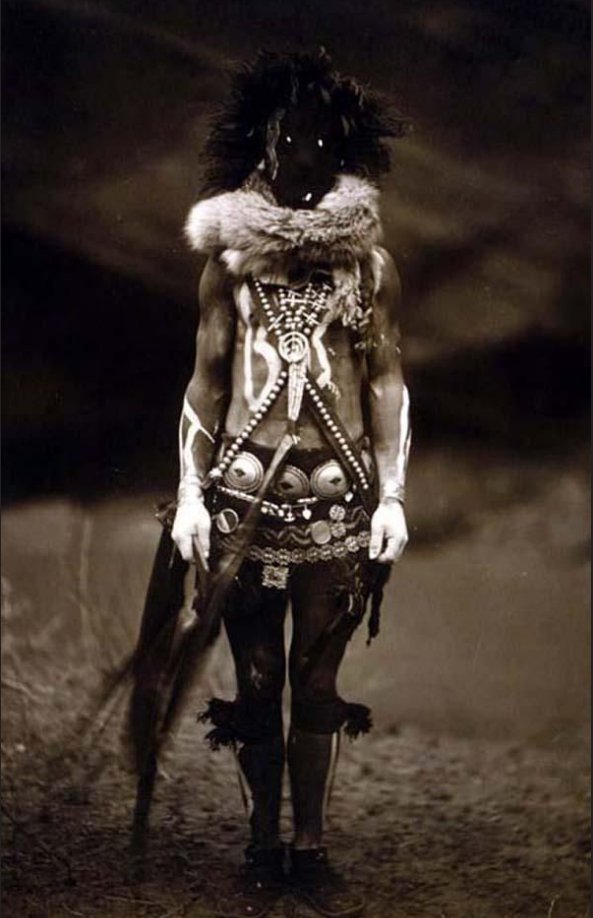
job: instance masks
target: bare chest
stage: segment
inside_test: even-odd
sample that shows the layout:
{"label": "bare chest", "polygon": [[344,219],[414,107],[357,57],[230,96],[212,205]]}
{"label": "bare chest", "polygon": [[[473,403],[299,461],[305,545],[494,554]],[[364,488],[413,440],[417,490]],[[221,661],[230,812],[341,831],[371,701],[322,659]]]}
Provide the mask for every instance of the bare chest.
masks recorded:
{"label": "bare chest", "polygon": [[242,374],[245,397],[251,408],[275,385],[281,373],[295,364],[302,364],[310,377],[322,388],[328,387],[337,392],[338,388],[352,382],[361,361],[353,334],[336,316],[331,304],[331,287],[327,284],[307,284],[298,288],[257,286],[256,290],[250,291],[245,284],[237,292],[236,301],[239,318],[235,345],[236,383]]}

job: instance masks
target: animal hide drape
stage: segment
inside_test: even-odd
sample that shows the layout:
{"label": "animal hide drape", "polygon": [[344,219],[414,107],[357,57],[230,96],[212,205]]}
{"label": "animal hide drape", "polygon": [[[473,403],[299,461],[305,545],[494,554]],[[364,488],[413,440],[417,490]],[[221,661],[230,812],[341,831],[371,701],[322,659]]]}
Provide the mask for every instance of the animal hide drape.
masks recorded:
{"label": "animal hide drape", "polygon": [[196,204],[189,213],[185,229],[190,245],[202,254],[219,255],[233,276],[239,278],[252,274],[270,282],[282,283],[300,265],[309,269],[316,266],[332,270],[335,291],[330,305],[336,318],[341,317],[345,324],[354,325],[360,318],[361,304],[360,281],[360,264],[370,259],[374,248],[381,239],[382,230],[379,212],[379,190],[369,182],[355,175],[340,175],[333,189],[312,209],[295,210],[280,206],[275,202],[268,186],[256,176],[252,176],[241,189],[211,197]]}

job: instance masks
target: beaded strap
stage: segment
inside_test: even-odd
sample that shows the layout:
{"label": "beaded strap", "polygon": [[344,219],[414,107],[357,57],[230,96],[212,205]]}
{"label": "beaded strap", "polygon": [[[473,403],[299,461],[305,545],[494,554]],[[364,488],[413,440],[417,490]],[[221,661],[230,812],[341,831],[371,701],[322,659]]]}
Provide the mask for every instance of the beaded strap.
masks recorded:
{"label": "beaded strap", "polygon": [[[298,363],[291,363],[281,371],[276,382],[265,399],[226,451],[220,463],[207,474],[203,488],[207,488],[216,480],[220,480],[245,443],[270,409],[289,379],[294,389],[294,370],[298,368],[303,370],[299,388],[307,393],[315,413],[330,441],[343,461],[360,490],[362,499],[367,508],[373,509],[374,496],[368,476],[357,450],[339,417],[328,405],[319,388],[306,371],[306,362],[301,358]],[[281,287],[278,296],[278,311],[274,309],[261,282],[257,278],[249,277],[249,285],[265,317],[268,331],[273,332],[279,341],[293,334],[302,338],[307,349],[312,332],[321,322],[327,307],[327,300],[332,287],[324,283],[320,289],[311,283],[307,284],[302,295]],[[288,416],[294,420],[294,410]]]}
{"label": "beaded strap", "polygon": [[308,338],[316,327],[321,323],[323,315],[327,310],[327,301],[332,288],[329,284],[323,283],[320,287],[309,282],[301,293],[280,286],[277,297],[278,310],[274,309],[260,280],[256,278],[250,278],[266,318],[268,331],[273,332],[279,337],[284,333],[294,331],[300,332]]}
{"label": "beaded strap", "polygon": [[[319,325],[327,308],[327,300],[332,288],[329,284],[323,284],[320,289],[311,283],[307,284],[302,294],[297,294],[285,288],[280,288],[278,299],[279,309],[275,311],[261,282],[255,278],[250,278],[250,285],[255,289],[256,295],[255,299],[260,305],[265,316],[267,329],[278,336],[289,333],[301,333],[307,342],[314,329]],[[207,474],[203,486],[206,490],[215,480],[219,480],[236,457],[245,441],[250,437],[269,411],[289,379],[290,367],[282,369],[276,382],[265,399],[260,405],[226,451],[220,463]],[[297,414],[299,405],[289,405],[289,416]],[[299,401],[291,391],[294,403]],[[295,308],[297,301],[300,305]]]}
{"label": "beaded strap", "polygon": [[313,332],[320,325],[327,310],[327,301],[331,288],[328,284],[316,285],[310,282],[305,287],[303,291],[295,291],[285,287],[279,287],[275,300],[277,308],[273,307],[260,280],[252,278],[250,283],[255,302],[259,304],[266,320],[267,329],[276,336],[279,355],[288,366],[288,390],[287,419],[293,431],[300,413],[310,353],[310,339]]}
{"label": "beaded strap", "polygon": [[282,370],[266,398],[252,416],[225,452],[223,458],[217,466],[210,470],[205,479],[203,486],[205,490],[216,480],[220,479],[240,451],[244,442],[250,438],[256,428],[275,402],[287,381],[288,371]]}
{"label": "beaded strap", "polygon": [[356,480],[364,492],[370,490],[370,485],[366,471],[350,444],[350,439],[329,410],[326,403],[316,387],[308,379],[304,385],[325,426],[333,436],[343,455],[347,459],[350,466],[355,473]]}
{"label": "beaded strap", "polygon": [[360,495],[366,510],[371,515],[376,505],[376,497],[367,472],[360,457],[359,452],[339,417],[330,407],[316,384],[309,377],[305,383],[305,390],[309,398],[314,413],[320,422],[329,440],[360,490]]}

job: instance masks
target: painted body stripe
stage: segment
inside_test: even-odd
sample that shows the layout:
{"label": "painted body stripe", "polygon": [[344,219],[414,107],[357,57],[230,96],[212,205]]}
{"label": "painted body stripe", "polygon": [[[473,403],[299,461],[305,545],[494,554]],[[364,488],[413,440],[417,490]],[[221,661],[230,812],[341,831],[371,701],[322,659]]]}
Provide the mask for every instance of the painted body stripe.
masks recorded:
{"label": "painted body stripe", "polygon": [[250,410],[254,410],[255,400],[253,385],[253,371],[252,360],[253,338],[253,328],[251,320],[252,306],[252,302],[247,284],[243,283],[235,294],[236,304],[240,315],[245,327],[245,337],[243,349],[243,391],[244,397]]}
{"label": "painted body stripe", "polygon": [[214,443],[214,438],[202,424],[197,414],[188,401],[187,396],[184,399],[181,418],[179,428],[179,440],[180,472],[182,479],[189,473],[198,475],[193,453],[193,447],[196,439],[199,433],[204,434],[211,443]]}
{"label": "painted body stripe", "polygon": [[246,328],[243,350],[243,395],[251,411],[254,409],[255,401],[253,382],[252,350],[253,346],[253,330],[250,324]]}
{"label": "painted body stripe", "polygon": [[257,331],[253,345],[253,351],[265,360],[267,367],[267,376],[266,381],[261,390],[253,407],[253,410],[257,410],[267,397],[277,381],[281,371],[282,366],[280,358],[276,349],[268,340],[267,332],[265,327],[262,324]]}
{"label": "painted body stripe", "polygon": [[[280,358],[276,349],[269,341],[267,330],[263,324],[259,326],[254,334],[252,321],[253,303],[248,286],[245,282],[239,289],[236,295],[236,302],[241,317],[246,327],[243,358],[244,388],[244,396],[250,411],[256,411],[269,395],[280,374],[282,366]],[[267,377],[258,395],[255,395],[253,365],[253,354],[259,355],[265,362],[267,369]]]}
{"label": "painted body stripe", "polygon": [[399,416],[399,447],[396,461],[397,479],[402,485],[405,481],[411,441],[411,432],[409,414],[410,399],[407,387],[404,384],[402,394],[402,403]]}
{"label": "painted body stripe", "polygon": [[322,371],[318,376],[316,380],[317,385],[322,389],[331,383],[332,375],[331,367],[323,340],[329,324],[329,320],[325,320],[317,326],[311,337],[311,343],[315,351],[316,356]]}
{"label": "painted body stripe", "polygon": [[246,327],[251,326],[251,316],[253,309],[253,305],[248,286],[245,282],[239,288],[235,290],[235,301],[241,317]]}

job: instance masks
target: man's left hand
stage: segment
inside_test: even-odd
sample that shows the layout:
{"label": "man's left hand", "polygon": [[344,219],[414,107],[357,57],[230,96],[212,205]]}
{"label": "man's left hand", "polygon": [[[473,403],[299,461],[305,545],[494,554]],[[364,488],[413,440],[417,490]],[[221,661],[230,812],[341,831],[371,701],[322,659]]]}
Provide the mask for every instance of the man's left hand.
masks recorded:
{"label": "man's left hand", "polygon": [[380,503],[373,515],[371,521],[371,534],[369,550],[369,559],[383,563],[393,563],[401,557],[408,540],[408,532],[403,507],[399,501],[392,501],[384,503]]}

